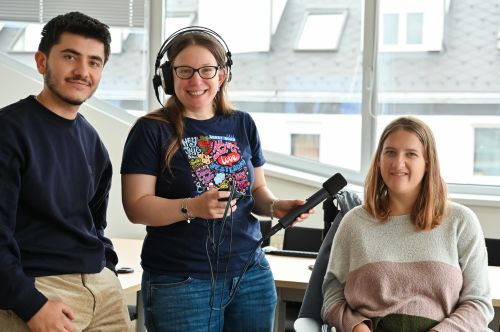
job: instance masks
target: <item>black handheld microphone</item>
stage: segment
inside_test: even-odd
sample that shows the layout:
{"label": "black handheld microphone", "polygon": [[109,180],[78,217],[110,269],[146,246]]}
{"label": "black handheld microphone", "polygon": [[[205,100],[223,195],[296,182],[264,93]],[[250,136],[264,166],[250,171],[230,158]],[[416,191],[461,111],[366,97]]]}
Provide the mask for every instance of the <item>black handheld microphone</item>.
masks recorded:
{"label": "black handheld microphone", "polygon": [[334,196],[343,188],[347,185],[347,181],[345,179],[340,173],[337,173],[331,177],[323,183],[322,188],[315,193],[310,197],[306,199],[306,202],[302,205],[298,206],[293,209],[286,215],[282,218],[278,220],[278,223],[274,226],[266,237],[267,238],[273,235],[278,231],[291,225],[297,217],[306,212],[317,205],[328,197],[328,195]]}

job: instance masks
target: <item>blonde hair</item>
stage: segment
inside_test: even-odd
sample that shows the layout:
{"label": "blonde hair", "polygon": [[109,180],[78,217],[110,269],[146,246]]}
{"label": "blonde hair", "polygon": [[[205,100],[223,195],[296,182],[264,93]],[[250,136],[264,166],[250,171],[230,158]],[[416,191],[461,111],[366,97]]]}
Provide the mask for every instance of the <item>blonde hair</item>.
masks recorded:
{"label": "blonde hair", "polygon": [[384,130],[379,141],[377,149],[370,166],[365,182],[364,207],[367,212],[374,217],[384,222],[388,220],[391,212],[389,205],[388,189],[382,178],[380,167],[380,163],[383,146],[389,135],[398,130],[404,130],[408,132],[413,133],[417,136],[423,146],[423,152],[426,163],[426,169],[421,186],[420,191],[412,209],[410,217],[417,229],[424,231],[431,230],[440,224],[446,215],[447,211],[447,186],[441,175],[435,140],[431,129],[422,121],[413,117],[407,116],[393,120]]}

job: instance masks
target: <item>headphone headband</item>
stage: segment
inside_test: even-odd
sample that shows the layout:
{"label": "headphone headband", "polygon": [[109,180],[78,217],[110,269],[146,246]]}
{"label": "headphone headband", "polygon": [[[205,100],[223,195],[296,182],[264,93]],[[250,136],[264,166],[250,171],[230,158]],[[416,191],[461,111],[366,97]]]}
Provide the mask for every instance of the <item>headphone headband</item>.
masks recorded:
{"label": "headphone headband", "polygon": [[190,26],[178,30],[171,34],[163,43],[156,57],[154,75],[152,80],[157,100],[163,105],[160,100],[158,92],[158,88],[162,86],[165,93],[171,95],[176,95],[173,86],[173,81],[172,66],[169,60],[160,65],[161,60],[168,51],[173,41],[179,36],[187,33],[198,32],[207,34],[213,37],[225,48],[226,54],[226,61],[225,66],[228,72],[227,79],[228,83],[232,78],[231,67],[233,63],[231,57],[231,53],[226,43],[222,37],[212,29],[200,26]]}

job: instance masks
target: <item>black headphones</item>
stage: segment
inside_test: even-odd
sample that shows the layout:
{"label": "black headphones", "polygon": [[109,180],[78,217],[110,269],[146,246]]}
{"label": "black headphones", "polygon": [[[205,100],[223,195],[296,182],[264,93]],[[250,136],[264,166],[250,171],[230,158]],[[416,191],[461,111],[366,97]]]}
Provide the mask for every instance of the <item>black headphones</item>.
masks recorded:
{"label": "black headphones", "polygon": [[166,95],[175,95],[173,80],[173,68],[169,60],[160,65],[161,60],[167,52],[170,46],[175,39],[177,37],[186,33],[199,32],[208,34],[217,39],[221,45],[225,48],[227,60],[224,67],[227,68],[227,79],[228,83],[232,79],[231,67],[233,63],[231,57],[231,53],[229,50],[227,45],[221,36],[214,31],[208,28],[199,26],[193,26],[189,27],[186,27],[176,31],[167,38],[162,45],[155,61],[155,74],[152,80],[157,100],[162,104],[159,97],[158,89],[161,85]]}

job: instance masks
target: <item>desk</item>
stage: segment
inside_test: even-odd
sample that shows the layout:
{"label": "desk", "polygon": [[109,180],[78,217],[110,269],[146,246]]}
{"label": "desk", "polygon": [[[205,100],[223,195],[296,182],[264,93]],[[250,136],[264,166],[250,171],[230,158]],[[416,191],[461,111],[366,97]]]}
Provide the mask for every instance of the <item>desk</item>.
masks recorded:
{"label": "desk", "polygon": [[142,268],[140,264],[140,256],[143,240],[121,239],[113,238],[111,240],[118,257],[118,263],[117,268],[122,267],[130,267],[134,269],[134,273],[120,274],[118,276],[123,289],[126,294],[134,294],[141,289]]}
{"label": "desk", "polygon": [[[266,255],[274,275],[278,298],[276,313],[275,331],[284,331],[285,311],[284,301],[302,301],[311,273],[308,266],[314,263],[314,259],[308,258],[303,258]],[[112,240],[114,247],[119,259],[118,267],[124,266],[133,268],[135,272],[128,274],[120,274],[119,279],[123,288],[125,293],[137,293],[140,289],[141,285],[142,269],[140,265],[140,255],[143,240],[121,239],[114,238]],[[492,302],[494,307],[500,308],[500,267],[493,266],[489,266],[488,270],[492,296]]]}
{"label": "desk", "polygon": [[278,299],[277,304],[275,318],[275,323],[274,332],[285,331],[286,308],[285,301],[302,302],[312,271],[309,269],[309,265],[314,264],[315,259],[311,258],[304,258],[270,255],[266,255],[266,257],[269,262],[274,276]]}
{"label": "desk", "polygon": [[118,277],[125,294],[133,294],[136,298],[137,319],[135,320],[136,332],[146,332],[144,325],[144,315],[141,294],[140,294],[142,275],[142,268],[140,264],[140,256],[143,240],[121,239],[113,238],[115,239],[111,239],[115,250],[118,256],[118,263],[117,268],[122,267],[130,267],[134,269],[134,273],[118,274]]}

